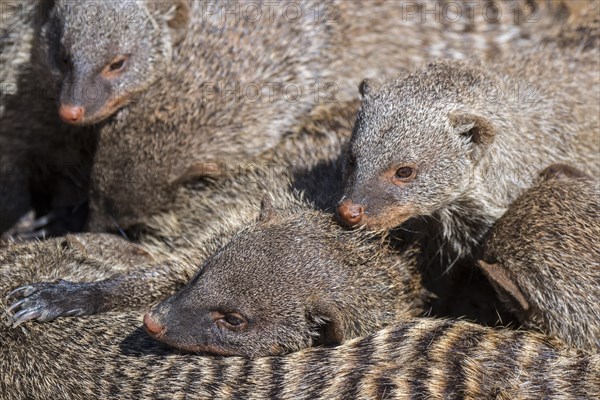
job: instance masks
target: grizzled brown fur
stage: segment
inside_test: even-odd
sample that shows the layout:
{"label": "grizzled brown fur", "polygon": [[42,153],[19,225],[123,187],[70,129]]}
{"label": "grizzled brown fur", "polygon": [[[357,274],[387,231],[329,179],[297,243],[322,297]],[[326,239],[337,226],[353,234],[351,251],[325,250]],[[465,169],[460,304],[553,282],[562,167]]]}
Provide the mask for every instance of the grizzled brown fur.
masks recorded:
{"label": "grizzled brown fur", "polygon": [[[303,8],[303,18],[297,22],[286,20],[277,8],[274,20],[264,19],[254,22],[203,14],[200,4],[192,5],[186,38],[176,46],[165,73],[132,104],[126,106],[103,125],[91,177],[90,217],[88,229],[94,231],[125,229],[144,223],[148,217],[171,208],[174,200],[172,193],[179,184],[212,174],[214,170],[228,174],[239,166],[269,158],[285,132],[296,126],[301,118],[318,103],[356,99],[356,88],[362,77],[389,76],[430,57],[460,58],[475,51],[491,59],[506,51],[531,47],[537,36],[554,30],[560,18],[542,5],[536,14],[537,24],[528,24],[515,17],[515,3],[499,3],[503,17],[499,24],[486,20],[477,11],[472,22],[467,17],[450,25],[432,17],[424,22],[417,15],[398,24],[405,12],[400,1],[336,1],[333,10],[327,9],[315,20],[312,1],[297,2]],[[245,2],[223,2],[223,8],[244,7]],[[523,1],[520,16],[530,15]],[[81,60],[95,59],[86,53],[80,56]],[[260,96],[255,93],[257,86],[264,90]],[[291,98],[297,87],[300,94]]]}
{"label": "grizzled brown fur", "polygon": [[[176,208],[148,220],[149,232],[138,237],[139,245],[152,255],[152,260],[142,260],[133,268],[122,268],[119,272],[95,277],[96,282],[87,282],[79,277],[61,276],[62,264],[76,263],[89,264],[85,259],[90,256],[94,265],[99,263],[100,257],[68,252],[56,258],[36,260],[46,251],[52,253],[56,247],[53,241],[41,242],[31,249],[32,263],[43,270],[49,267],[53,274],[33,279],[13,296],[15,306],[12,310],[15,322],[20,323],[30,319],[47,320],[66,315],[98,313],[105,311],[147,307],[167,297],[186,284],[203,262],[223,245],[243,227],[254,222],[258,215],[258,205],[266,192],[283,199],[277,202],[285,206],[289,189],[300,191],[308,202],[318,210],[331,210],[341,192],[341,153],[350,135],[357,104],[353,103],[317,107],[296,132],[290,132],[276,150],[280,157],[242,169],[232,176],[183,186],[178,190]],[[470,319],[492,324],[497,321],[495,307],[490,298],[491,290],[476,290],[486,295],[474,297],[471,288],[486,287],[486,280],[470,280],[460,301],[447,302],[451,307],[437,307],[448,287],[439,284],[439,276],[427,276],[426,288],[436,295],[433,313],[444,316],[466,316]],[[117,257],[108,259],[98,270],[122,264]],[[292,165],[283,158],[287,154],[296,154],[296,161]],[[102,242],[110,236],[99,236],[97,245],[105,247]],[[213,193],[209,196],[198,189],[209,188]],[[86,243],[92,243],[94,234],[86,235]],[[66,280],[56,283],[50,283],[58,278]],[[27,252],[27,245],[23,246],[19,251]],[[293,204],[293,195],[287,202]],[[14,246],[8,253],[17,251]],[[125,261],[130,257],[124,254]]]}
{"label": "grizzled brown fur", "polygon": [[[62,319],[44,324],[27,324],[16,329],[0,324],[0,398],[14,399],[138,397],[171,398],[181,396],[199,399],[236,396],[247,398],[340,399],[360,397],[381,397],[410,398],[416,396],[441,399],[456,396],[469,398],[536,399],[547,396],[567,399],[596,398],[600,393],[600,357],[565,347],[560,341],[532,332],[487,328],[463,321],[408,318],[365,338],[351,340],[335,348],[321,347],[307,349],[282,357],[264,357],[251,360],[237,357],[224,358],[181,353],[168,348],[148,336],[141,328],[141,313],[105,313],[90,317]],[[148,256],[134,245],[118,250],[110,239],[105,246],[85,242],[97,235],[84,235],[67,240],[57,239],[27,244],[13,244],[0,252],[0,298],[13,288],[29,281],[38,281],[52,275],[82,281],[88,281],[129,269],[128,262],[141,263]],[[109,264],[94,262],[98,257],[114,261]]]}
{"label": "grizzled brown fur", "polygon": [[[420,396],[439,399],[457,396],[469,398],[536,399],[546,396],[565,399],[596,398],[600,393],[600,356],[568,348],[559,341],[534,332],[493,329],[462,321],[410,318],[362,339],[351,340],[337,347],[319,347],[306,349],[283,357],[264,357],[251,360],[238,357],[219,357],[179,353],[150,338],[141,328],[141,313],[107,313],[90,317],[62,319],[44,324],[30,324],[14,329],[0,323],[0,399],[17,399],[139,397],[171,398],[181,396],[199,399],[236,396],[247,398],[343,399],[363,396],[405,398]],[[110,273],[110,265],[100,272],[95,264],[88,268],[79,264],[56,263],[55,258],[64,258],[66,253],[81,251],[79,245],[62,243],[55,239],[55,249],[34,253],[25,245],[14,245],[13,251],[0,253],[0,296],[4,297],[11,288],[53,272],[56,265],[61,267],[60,275],[86,280]],[[89,250],[106,258],[112,257],[109,248]],[[41,268],[31,260],[42,257]],[[113,273],[122,268],[113,263]],[[129,253],[139,257],[134,249]]]}
{"label": "grizzled brown fur", "polygon": [[481,267],[495,285],[500,296],[510,308],[514,310],[526,327],[539,329],[572,345],[595,350],[600,349],[600,250],[598,243],[600,236],[600,194],[596,182],[567,166],[553,166],[543,172],[545,180],[527,191],[511,204],[508,210],[494,225],[486,242]]}

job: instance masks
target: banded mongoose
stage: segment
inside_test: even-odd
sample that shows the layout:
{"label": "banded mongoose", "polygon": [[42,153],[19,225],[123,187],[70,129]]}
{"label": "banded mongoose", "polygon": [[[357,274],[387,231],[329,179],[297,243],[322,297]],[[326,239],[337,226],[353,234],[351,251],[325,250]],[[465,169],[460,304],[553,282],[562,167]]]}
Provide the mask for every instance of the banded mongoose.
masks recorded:
{"label": "banded mongoose", "polygon": [[[181,0],[151,1],[110,1],[89,3],[57,0],[40,3],[31,64],[19,77],[19,95],[9,101],[2,119],[3,135],[16,136],[11,152],[24,154],[19,161],[10,161],[29,173],[32,182],[11,184],[19,188],[34,186],[37,212],[60,206],[71,197],[76,205],[87,197],[90,172],[92,180],[89,230],[104,231],[134,226],[145,216],[162,212],[171,206],[174,182],[188,171],[188,177],[206,174],[214,164],[247,164],[278,144],[284,134],[318,103],[352,99],[359,77],[387,75],[428,56],[461,57],[475,50],[490,58],[503,51],[526,48],[565,21],[568,14],[543,2],[506,2],[481,5],[467,1],[454,4],[461,16],[450,23],[441,17],[457,12],[443,2],[430,4],[363,0],[316,4],[308,0],[276,4],[251,1],[206,2]],[[93,172],[89,171],[98,134],[100,143]],[[10,210],[13,223],[21,211],[0,204]],[[5,204],[14,204],[14,200],[7,196]]]}
{"label": "banded mongoose", "polygon": [[[18,292],[19,297],[25,297],[26,301],[20,304],[15,321],[24,321],[30,319],[48,320],[78,310],[80,314],[96,313],[110,310],[145,307],[167,297],[186,284],[206,258],[223,245],[242,227],[253,222],[257,218],[259,205],[265,193],[287,193],[294,190],[301,191],[316,209],[331,209],[341,192],[341,156],[350,136],[358,102],[318,106],[297,130],[289,133],[276,149],[276,157],[241,169],[236,174],[212,181],[180,186],[176,193],[176,201],[171,210],[147,219],[148,231],[137,238],[138,245],[152,255],[152,260],[141,262],[133,268],[103,277],[99,281],[86,283],[63,276],[67,280],[56,283],[39,282]],[[55,272],[44,279],[50,281],[61,278],[62,264],[80,263],[90,257],[75,250],[49,261],[40,252],[55,253],[57,240],[11,247],[4,250],[9,254],[24,251],[30,246],[32,256],[40,255],[39,261],[34,257],[31,262],[41,268],[46,264],[52,265]],[[111,236],[98,235],[97,240],[101,243]],[[288,154],[296,154],[293,161],[286,160]],[[105,262],[109,265],[119,261],[112,258]],[[208,194],[201,189],[207,186],[212,190]],[[93,242],[93,232],[85,240]],[[122,237],[110,240],[126,241]],[[95,264],[99,256],[92,256]],[[38,291],[30,292],[34,286]],[[68,281],[81,282],[77,284]]]}
{"label": "banded mongoose", "polygon": [[[488,58],[496,58],[499,53],[531,47],[537,37],[555,29],[558,16],[541,4],[537,10],[534,24],[521,23],[531,14],[531,2],[496,3],[502,11],[501,23],[483,16],[477,6],[472,20],[468,15],[469,2],[458,3],[465,11],[461,20],[448,24],[438,18],[420,19],[400,2],[362,0],[332,2],[320,7],[315,20],[315,2],[304,0],[296,2],[302,18],[290,21],[283,2],[276,8],[272,19],[265,12],[259,21],[226,17],[226,10],[244,10],[257,4],[252,1],[224,2],[216,15],[194,2],[187,36],[176,48],[167,75],[159,78],[137,102],[116,114],[120,124],[103,127],[91,174],[89,231],[115,230],[117,224],[122,230],[137,225],[149,215],[169,209],[173,201],[173,187],[184,182],[215,173],[228,174],[244,165],[270,158],[283,135],[317,104],[344,101],[357,98],[356,88],[363,76],[388,76],[431,56],[459,58],[476,51]],[[417,16],[426,11],[423,4],[418,4]],[[191,98],[181,101],[181,93],[189,93]],[[162,149],[160,156],[153,151],[139,149]],[[190,65],[191,53],[198,64]],[[126,180],[120,173],[127,170]],[[396,38],[411,37],[410,41]],[[436,3],[440,10],[444,3]]]}
{"label": "banded mongoose", "polygon": [[350,226],[365,225],[374,229],[392,229],[411,219],[424,219],[431,222],[446,244],[451,261],[472,257],[486,232],[523,190],[532,185],[537,171],[554,162],[569,162],[595,177],[599,176],[600,85],[598,47],[588,51],[559,49],[549,44],[527,54],[511,56],[496,64],[473,60],[458,62],[441,61],[430,63],[409,74],[378,86],[367,80],[362,85],[363,100],[351,141],[346,188],[338,209],[341,219]]}
{"label": "banded mongoose", "polygon": [[265,196],[258,222],[242,230],[206,261],[197,274],[182,290],[158,305],[143,318],[146,330],[155,338],[179,349],[224,355],[238,355],[252,357],[283,354],[319,344],[338,344],[357,337],[363,337],[395,322],[426,314],[427,294],[420,282],[418,250],[392,251],[381,238],[365,232],[351,232],[340,227],[330,213],[312,210],[310,205],[298,199],[286,199],[284,208],[275,208]]}
{"label": "banded mongoose", "polygon": [[554,165],[542,172],[542,182],[525,192],[511,204],[507,211],[493,226],[485,243],[481,267],[498,291],[499,295],[508,307],[512,309],[527,328],[537,328],[571,345],[596,350],[600,349],[600,248],[598,244],[600,236],[600,193],[596,182],[578,171],[563,165]]}
{"label": "banded mongoose", "polygon": [[[155,242],[168,242],[164,252],[186,257],[190,248],[187,231],[177,224],[166,223],[153,233],[156,220],[182,212],[175,220],[186,219],[192,205],[184,199],[195,191],[198,199],[196,214],[206,216],[204,220],[195,219],[196,229],[206,228],[216,211],[223,213],[240,206],[236,189],[216,185],[196,180],[214,172],[214,167],[237,179],[254,179],[248,162],[261,163],[284,159],[282,168],[302,162],[296,158],[293,141],[284,141],[289,130],[295,130],[306,112],[315,106],[314,97],[303,91],[301,99],[290,103],[276,84],[271,96],[262,96],[259,101],[243,101],[220,95],[220,85],[229,82],[245,83],[299,82],[303,86],[330,81],[338,86],[342,99],[354,92],[357,76],[385,74],[430,55],[458,57],[479,47],[489,58],[505,47],[532,45],[530,30],[541,31],[557,19],[541,11],[537,24],[519,24],[529,12],[515,14],[514,4],[500,3],[502,25],[478,13],[449,25],[434,18],[423,22],[418,16],[398,25],[396,16],[407,11],[394,2],[339,2],[335,23],[304,14],[301,24],[293,24],[278,12],[274,18],[259,21],[231,18],[222,21],[223,14],[207,13],[197,1],[189,9],[184,2],[145,3],[99,2],[90,8],[76,7],[73,3],[58,1],[41,15],[31,67],[23,75],[24,94],[9,109],[10,132],[32,133],[36,148],[26,147],[24,158],[58,166],[68,164],[76,171],[79,192],[66,197],[80,201],[80,195],[88,192],[86,176],[91,173],[91,213],[87,229],[94,231],[121,231],[141,227],[147,236],[155,234]],[[126,47],[133,25],[146,33],[135,33],[135,44],[140,37],[165,44],[152,49],[154,57],[137,57],[153,64],[144,68],[139,63],[130,69],[123,63],[122,77],[115,80],[128,83],[128,89],[142,89],[133,103],[121,104],[115,114],[98,124],[85,125],[85,119],[70,122],[86,126],[78,127],[58,122],[55,103],[59,95],[52,91],[32,100],[38,76],[66,82],[63,88],[68,95],[71,87],[82,93],[90,81],[103,80],[102,76],[90,75],[87,67],[94,66],[101,70],[118,55],[113,40],[99,40],[124,36],[118,43]],[[124,8],[129,15],[151,22],[141,27],[137,18],[131,26],[127,18],[116,18]],[[91,156],[95,149],[95,134],[100,134],[93,169],[89,173]],[[53,160],[47,160],[48,148],[60,148]],[[58,65],[56,55],[67,55],[66,64]],[[450,37],[448,29],[459,31],[457,41]],[[56,188],[61,185],[39,183],[33,186]],[[58,193],[50,196],[50,204],[63,197]],[[110,21],[110,30],[97,28],[106,21]],[[439,51],[441,42],[447,44],[448,54]],[[47,167],[52,178],[62,173]],[[396,37],[412,37],[412,42],[398,41]],[[196,243],[207,236],[203,233],[190,242]],[[416,14],[422,14],[424,6],[417,4]],[[105,109],[95,103],[85,109]],[[252,206],[257,206],[258,197],[254,194]],[[314,3],[302,2],[303,10]],[[145,55],[145,46],[135,48]],[[191,68],[190,60],[200,60]],[[182,102],[182,93],[190,95]],[[222,5],[247,4],[231,2]],[[174,229],[164,234],[165,227]]]}

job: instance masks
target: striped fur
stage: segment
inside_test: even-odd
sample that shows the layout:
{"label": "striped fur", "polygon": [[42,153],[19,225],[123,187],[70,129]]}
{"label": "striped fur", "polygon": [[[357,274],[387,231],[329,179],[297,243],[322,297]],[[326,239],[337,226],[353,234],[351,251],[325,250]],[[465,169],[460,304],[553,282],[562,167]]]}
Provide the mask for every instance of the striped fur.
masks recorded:
{"label": "striped fur", "polygon": [[505,399],[591,399],[600,397],[600,355],[588,355],[533,332],[497,330],[457,320],[413,319],[362,339],[354,340],[335,348],[311,348],[283,357],[270,357],[251,360],[237,357],[223,358],[177,353],[152,340],[139,328],[140,316],[136,314],[106,314],[101,316],[59,320],[50,324],[33,324],[27,333],[17,330],[0,330],[0,399],[53,399],[74,398],[97,399],[153,398],[160,399],[207,399],[216,398],[239,399],[446,399],[455,398],[478,399],[494,398]]}

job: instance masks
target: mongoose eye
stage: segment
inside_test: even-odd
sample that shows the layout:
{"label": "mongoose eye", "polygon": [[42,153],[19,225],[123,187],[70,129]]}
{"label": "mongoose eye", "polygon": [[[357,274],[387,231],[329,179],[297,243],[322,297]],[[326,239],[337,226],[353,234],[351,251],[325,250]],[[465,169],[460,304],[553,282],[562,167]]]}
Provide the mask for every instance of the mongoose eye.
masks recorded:
{"label": "mongoose eye", "polygon": [[115,71],[120,69],[124,66],[125,62],[124,58],[120,60],[115,62],[111,64],[110,63],[109,70],[111,71]]}
{"label": "mongoose eye", "polygon": [[61,68],[65,69],[69,68],[70,64],[70,59],[69,55],[66,50],[62,45],[58,56],[58,60]]}
{"label": "mongoose eye", "polygon": [[396,172],[393,178],[393,179],[398,181],[405,182],[409,181],[415,178],[416,174],[416,170],[414,167],[410,166],[402,166],[396,170]]}
{"label": "mongoose eye", "polygon": [[128,56],[118,56],[110,63],[103,69],[102,74],[106,77],[112,77],[116,76],[120,73],[123,72],[127,64]]}
{"label": "mongoose eye", "polygon": [[229,313],[211,312],[211,316],[215,322],[216,325],[224,328],[229,330],[237,332],[246,329],[248,322],[246,318],[242,315],[238,313],[234,312]]}

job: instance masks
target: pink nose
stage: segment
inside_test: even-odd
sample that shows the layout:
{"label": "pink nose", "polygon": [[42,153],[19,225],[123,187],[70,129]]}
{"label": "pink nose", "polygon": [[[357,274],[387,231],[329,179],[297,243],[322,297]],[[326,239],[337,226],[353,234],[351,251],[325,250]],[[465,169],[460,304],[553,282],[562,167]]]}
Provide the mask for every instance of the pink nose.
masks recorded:
{"label": "pink nose", "polygon": [[340,218],[343,222],[349,226],[354,226],[360,223],[364,216],[364,208],[359,204],[355,204],[350,200],[346,200],[339,205],[338,210],[338,214]]}
{"label": "pink nose", "polygon": [[166,329],[164,326],[156,322],[153,318],[150,313],[145,314],[145,315],[143,319],[143,323],[146,330],[150,335],[154,336],[158,336],[162,334]]}
{"label": "pink nose", "polygon": [[72,124],[82,122],[85,112],[85,110],[82,106],[65,105],[61,105],[59,111],[59,116],[64,122]]}

